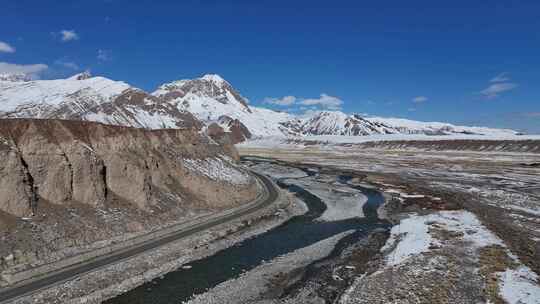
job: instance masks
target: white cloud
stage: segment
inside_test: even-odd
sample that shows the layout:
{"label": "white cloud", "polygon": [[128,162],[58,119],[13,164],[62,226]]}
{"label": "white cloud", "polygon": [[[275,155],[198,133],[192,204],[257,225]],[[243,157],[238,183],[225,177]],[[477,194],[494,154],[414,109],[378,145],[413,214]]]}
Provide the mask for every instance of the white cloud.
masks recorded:
{"label": "white cloud", "polygon": [[73,30],[61,30],[60,32],[61,36],[61,40],[65,42],[77,40],[79,39],[79,35]]}
{"label": "white cloud", "polygon": [[100,61],[108,61],[112,59],[111,55],[111,51],[107,50],[99,49],[98,52],[97,59]]}
{"label": "white cloud", "polygon": [[263,102],[265,103],[277,105],[282,106],[288,106],[292,105],[296,102],[297,98],[294,96],[285,96],[281,98],[276,98],[268,97],[264,98]]}
{"label": "white cloud", "polygon": [[5,62],[0,62],[0,74],[4,73],[7,74],[23,74],[28,75],[34,78],[38,78],[40,73],[48,69],[48,66],[44,64],[35,64],[25,65],[13,64]]}
{"label": "white cloud", "polygon": [[314,110],[318,108],[333,110],[340,110],[343,103],[343,101],[339,98],[322,93],[319,98],[301,98],[293,96],[286,96],[279,98],[267,97],[263,99],[264,103],[277,105],[282,106],[290,106],[296,104],[303,105],[299,107],[300,110],[304,110],[308,108],[308,107]]}
{"label": "white cloud", "polygon": [[418,104],[423,103],[429,100],[428,99],[428,98],[424,96],[418,96],[414,98],[413,97],[413,102]]}
{"label": "white cloud", "polygon": [[480,92],[480,93],[488,98],[494,98],[498,97],[501,93],[515,89],[518,85],[514,83],[493,83],[488,87]]}
{"label": "white cloud", "polygon": [[309,106],[312,105],[319,106],[326,109],[336,110],[341,109],[341,107],[343,103],[343,101],[337,97],[332,96],[322,93],[319,98],[313,99],[305,99],[301,100],[301,104]]}
{"label": "white cloud", "polygon": [[510,81],[510,77],[507,75],[510,75],[506,72],[503,72],[491,79],[490,82],[505,82]]}
{"label": "white cloud", "polygon": [[75,63],[71,61],[69,61],[65,59],[59,59],[55,61],[55,64],[60,65],[66,68],[74,70],[78,70],[79,68],[79,66]]}
{"label": "white cloud", "polygon": [[14,53],[16,49],[7,43],[6,42],[0,41],[0,52],[9,53]]}
{"label": "white cloud", "polygon": [[510,78],[507,72],[503,72],[491,79],[490,82],[491,84],[486,88],[479,93],[483,95],[487,98],[492,99],[498,97],[502,93],[515,89],[519,84],[509,82]]}

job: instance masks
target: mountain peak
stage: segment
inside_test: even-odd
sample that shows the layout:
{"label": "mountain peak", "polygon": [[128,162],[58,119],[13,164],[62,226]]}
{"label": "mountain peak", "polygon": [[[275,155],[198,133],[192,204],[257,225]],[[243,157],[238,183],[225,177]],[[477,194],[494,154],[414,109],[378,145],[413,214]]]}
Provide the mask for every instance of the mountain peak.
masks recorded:
{"label": "mountain peak", "polygon": [[[201,109],[205,114],[198,113],[203,116],[198,118],[204,120],[208,120],[207,110],[215,108],[211,116],[216,116],[214,120],[222,114],[221,111],[230,112],[241,111],[252,112],[248,105],[248,101],[228,82],[219,75],[215,74],[207,74],[199,78],[179,80],[161,85],[156,91],[152,93],[154,96],[162,98],[166,101],[174,101],[179,103],[188,108],[192,111],[196,108],[202,107],[205,109]],[[222,110],[217,110],[217,107]]]}
{"label": "mountain peak", "polygon": [[217,74],[206,74],[199,79],[201,79],[207,81],[212,82],[219,86],[220,86],[224,83],[229,83],[219,75]]}
{"label": "mountain peak", "polygon": [[91,78],[92,76],[90,72],[91,71],[84,71],[86,72],[79,73],[72,76],[66,79],[71,80],[85,80]]}

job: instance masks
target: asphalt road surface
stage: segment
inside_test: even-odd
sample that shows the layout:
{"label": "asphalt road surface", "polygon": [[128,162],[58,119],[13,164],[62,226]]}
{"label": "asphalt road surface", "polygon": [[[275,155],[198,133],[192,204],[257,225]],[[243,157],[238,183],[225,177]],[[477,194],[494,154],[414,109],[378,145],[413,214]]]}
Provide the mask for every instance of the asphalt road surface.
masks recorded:
{"label": "asphalt road surface", "polygon": [[241,209],[233,213],[211,219],[206,222],[198,223],[181,230],[165,236],[164,237],[128,247],[122,250],[84,262],[70,266],[49,274],[44,275],[38,279],[8,288],[4,289],[0,289],[0,303],[6,303],[22,296],[29,295],[37,291],[75,278],[81,275],[134,256],[169,243],[233,220],[254,212],[271,204],[279,197],[278,191],[275,185],[266,177],[258,173],[252,172],[261,182],[266,189],[266,195],[258,200],[260,201],[251,205],[247,208]]}

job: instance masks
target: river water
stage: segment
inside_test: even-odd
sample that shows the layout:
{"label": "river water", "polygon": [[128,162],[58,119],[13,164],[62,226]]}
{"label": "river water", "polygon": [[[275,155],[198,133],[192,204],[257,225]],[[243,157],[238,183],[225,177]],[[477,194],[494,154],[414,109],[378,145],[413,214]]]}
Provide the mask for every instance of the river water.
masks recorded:
{"label": "river water", "polygon": [[[384,201],[382,194],[376,190],[357,186],[351,186],[361,191],[368,198],[363,208],[365,217],[328,222],[315,220],[326,210],[326,206],[319,198],[303,188],[285,183],[278,180],[278,185],[294,193],[299,198],[304,201],[309,209],[307,213],[292,218],[281,225],[268,231],[223,250],[211,256],[189,263],[191,269],[181,269],[168,273],[164,277],[145,284],[105,302],[109,304],[159,304],[180,303],[225,281],[237,277],[242,273],[258,266],[264,261],[269,261],[279,256],[310,245],[348,230],[355,230],[357,235],[367,235],[375,228],[388,228],[390,224],[377,218],[377,209]],[[348,180],[348,176],[338,175],[335,180],[343,183]],[[304,170],[310,175],[317,174],[312,170]]]}

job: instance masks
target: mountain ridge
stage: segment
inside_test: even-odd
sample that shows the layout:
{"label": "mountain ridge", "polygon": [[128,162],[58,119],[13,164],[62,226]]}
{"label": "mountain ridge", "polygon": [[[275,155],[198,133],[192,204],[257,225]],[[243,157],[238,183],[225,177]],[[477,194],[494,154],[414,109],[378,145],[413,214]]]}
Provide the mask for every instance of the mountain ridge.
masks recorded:
{"label": "mountain ridge", "polygon": [[87,73],[80,73],[66,79],[48,80],[10,81],[0,81],[0,118],[31,118],[85,120],[100,122],[113,125],[130,126],[151,129],[182,127],[194,127],[199,128],[203,125],[187,112],[182,112],[172,107],[142,90],[121,81],[116,81],[100,76],[92,77]]}
{"label": "mountain ridge", "polygon": [[216,74],[206,74],[199,78],[178,80],[162,84],[154,92],[149,93],[121,81],[117,81],[83,72],[66,79],[50,80],[32,80],[19,76],[4,80],[0,79],[0,118],[51,118],[95,121],[109,124],[154,129],[191,127],[206,131],[211,127],[213,134],[230,134],[233,144],[256,138],[277,136],[286,137],[322,135],[349,136],[358,136],[388,134],[415,134],[438,135],[460,134],[489,135],[515,135],[520,134],[514,130],[477,127],[457,126],[449,123],[433,122],[423,122],[399,118],[387,118],[344,113],[339,111],[317,111],[304,115],[298,115],[250,105],[248,99],[222,77]]}

